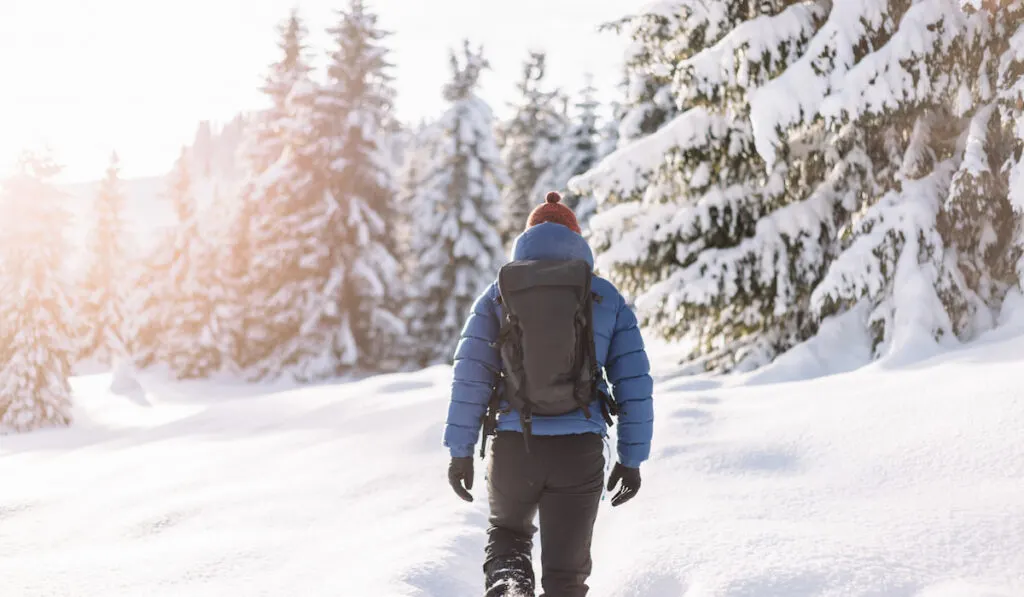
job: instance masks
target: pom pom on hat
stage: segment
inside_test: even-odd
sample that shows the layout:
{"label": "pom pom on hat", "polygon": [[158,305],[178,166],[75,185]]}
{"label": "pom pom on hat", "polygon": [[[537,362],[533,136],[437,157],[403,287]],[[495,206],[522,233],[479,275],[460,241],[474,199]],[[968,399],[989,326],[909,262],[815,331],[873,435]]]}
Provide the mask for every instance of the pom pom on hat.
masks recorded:
{"label": "pom pom on hat", "polygon": [[527,224],[527,228],[543,223],[556,223],[565,226],[578,234],[581,234],[581,229],[574,213],[570,208],[560,203],[562,197],[557,191],[551,191],[545,195],[545,203],[535,208],[530,215]]}

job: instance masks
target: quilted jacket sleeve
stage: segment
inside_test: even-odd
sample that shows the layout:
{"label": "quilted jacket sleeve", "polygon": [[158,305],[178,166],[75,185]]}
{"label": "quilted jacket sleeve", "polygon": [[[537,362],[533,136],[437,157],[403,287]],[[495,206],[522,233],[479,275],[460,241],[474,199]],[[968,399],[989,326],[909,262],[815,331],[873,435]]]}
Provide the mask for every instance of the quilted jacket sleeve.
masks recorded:
{"label": "quilted jacket sleeve", "polygon": [[612,392],[621,410],[618,423],[618,455],[620,463],[629,467],[637,467],[649,457],[653,431],[653,381],[650,375],[650,364],[635,314],[624,300],[620,299],[614,330],[610,343],[606,368],[608,379],[612,386]]}
{"label": "quilted jacket sleeve", "polygon": [[491,394],[501,368],[500,355],[496,346],[500,327],[496,304],[497,286],[493,285],[477,299],[463,329],[454,359],[454,375],[451,392],[451,398],[444,434],[444,445],[449,448],[452,457],[467,457],[472,456]]}

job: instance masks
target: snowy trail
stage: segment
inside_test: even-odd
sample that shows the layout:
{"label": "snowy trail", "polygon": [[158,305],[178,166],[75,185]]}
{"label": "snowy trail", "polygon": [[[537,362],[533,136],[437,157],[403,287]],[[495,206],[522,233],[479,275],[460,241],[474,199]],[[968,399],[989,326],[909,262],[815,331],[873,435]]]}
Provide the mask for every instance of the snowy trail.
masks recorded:
{"label": "snowy trail", "polygon": [[[75,428],[0,439],[0,596],[307,595],[458,597],[478,595],[486,513],[483,466],[478,460],[474,504],[464,505],[452,495],[444,478],[447,456],[438,446],[451,371],[440,367],[412,374],[379,377],[346,384],[252,394],[252,389],[207,385],[158,387],[142,402],[104,393],[105,376],[76,379],[80,418]],[[1024,341],[1012,338],[980,345],[897,371],[876,367],[810,382],[723,388],[721,380],[664,377],[658,382],[656,444],[639,499],[618,511],[605,507],[596,528],[594,597],[776,597],[869,595],[879,597],[1018,597],[1024,594],[1024,408],[1019,387]]]}

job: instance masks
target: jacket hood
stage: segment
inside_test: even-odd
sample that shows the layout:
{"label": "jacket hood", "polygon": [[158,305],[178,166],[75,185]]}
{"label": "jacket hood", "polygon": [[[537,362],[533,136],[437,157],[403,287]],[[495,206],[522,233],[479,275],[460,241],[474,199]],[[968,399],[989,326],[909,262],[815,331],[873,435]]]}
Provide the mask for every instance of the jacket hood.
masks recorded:
{"label": "jacket hood", "polygon": [[516,261],[529,260],[585,260],[593,269],[594,261],[592,250],[584,238],[567,227],[560,224],[549,222],[536,225],[531,227],[522,233],[514,242],[512,252],[512,259]]}

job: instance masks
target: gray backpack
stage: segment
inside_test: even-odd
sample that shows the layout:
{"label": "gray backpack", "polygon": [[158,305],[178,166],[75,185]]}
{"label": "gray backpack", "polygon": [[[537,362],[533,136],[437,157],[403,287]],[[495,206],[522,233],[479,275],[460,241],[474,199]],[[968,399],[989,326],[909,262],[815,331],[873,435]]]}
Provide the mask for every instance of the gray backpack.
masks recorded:
{"label": "gray backpack", "polygon": [[564,261],[541,260],[512,262],[501,268],[498,278],[499,300],[503,316],[498,344],[502,363],[502,383],[493,393],[484,430],[484,438],[494,432],[498,407],[502,397],[520,414],[523,433],[528,449],[534,415],[557,416],[580,410],[590,419],[593,400],[599,399],[603,416],[610,425],[616,409],[610,398],[599,390],[600,370],[595,352],[593,321],[593,303],[600,300],[591,290],[592,271],[588,263],[581,260]]}

